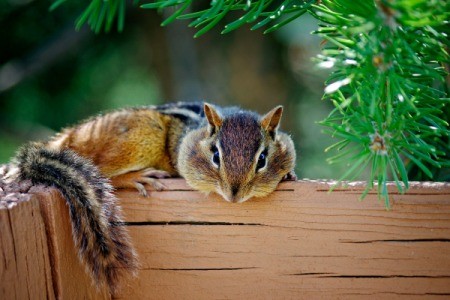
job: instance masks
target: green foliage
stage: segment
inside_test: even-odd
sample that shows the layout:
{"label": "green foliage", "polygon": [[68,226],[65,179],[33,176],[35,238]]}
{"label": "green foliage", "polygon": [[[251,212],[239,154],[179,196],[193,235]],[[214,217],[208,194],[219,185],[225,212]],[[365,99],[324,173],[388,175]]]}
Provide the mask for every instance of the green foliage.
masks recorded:
{"label": "green foliage", "polygon": [[[340,180],[355,178],[368,167],[370,171],[369,180],[363,198],[376,181],[379,195],[389,207],[387,180],[393,179],[401,193],[408,188],[408,169],[412,163],[431,179],[433,175],[430,166],[438,169],[449,166],[448,154],[449,150],[448,137],[450,132],[448,126],[448,115],[441,114],[449,100],[445,91],[446,85],[444,64],[450,61],[445,46],[448,41],[447,35],[443,30],[449,15],[448,1],[385,1],[381,2],[340,0],[336,1],[326,1],[314,6],[313,15],[324,23],[315,33],[324,38],[327,42],[319,58],[319,66],[335,69],[327,80],[324,98],[332,101],[336,107],[322,123],[330,134],[342,140],[326,150],[335,149],[340,153],[329,161],[347,163],[350,167]],[[447,144],[439,146],[443,139],[447,139]]]}
{"label": "green foliage", "polygon": [[[29,2],[27,5],[11,2],[8,14],[1,10],[10,1],[0,5],[0,30],[6,46],[0,52],[0,78],[0,164],[9,161],[21,144],[31,140],[45,140],[56,131],[64,127],[77,122],[100,111],[123,106],[155,104],[162,100],[158,82],[152,69],[147,68],[143,62],[147,54],[142,48],[138,30],[132,30],[133,24],[128,24],[127,34],[93,35],[89,33],[76,34],[73,30],[72,21],[80,10],[74,2],[67,3],[55,13],[48,13],[51,0]],[[18,75],[21,80],[15,85],[5,89],[5,78],[14,78]],[[73,40],[78,41],[75,47],[67,47],[65,51],[60,45],[68,43],[74,45]],[[56,56],[57,60],[51,61],[43,59],[41,54],[48,58]],[[55,44],[60,51],[55,51]]]}
{"label": "green foliage", "polygon": [[315,1],[304,1],[286,0],[282,1],[264,0],[253,1],[231,0],[212,0],[209,8],[199,10],[184,14],[188,7],[192,7],[193,0],[164,0],[141,5],[142,8],[159,9],[173,7],[177,10],[161,24],[165,26],[176,19],[193,19],[189,26],[200,29],[194,37],[198,37],[205,33],[213,27],[220,21],[230,12],[237,11],[241,11],[242,16],[226,25],[221,33],[227,33],[240,27],[245,24],[252,23],[260,20],[250,29],[254,30],[262,27],[276,20],[280,20],[264,31],[267,33],[277,29],[305,13]]}
{"label": "green foliage", "polygon": [[[123,31],[126,9],[126,0],[92,0],[76,21],[75,29],[79,30],[86,22],[95,33],[99,33],[103,28],[105,32],[109,32],[113,25],[114,21],[117,21],[117,31]],[[69,0],[57,0],[51,5],[50,10],[53,10]],[[135,6],[138,2],[138,0],[134,0]]]}
{"label": "green foliage", "polygon": [[[222,33],[227,33],[249,23],[254,23],[252,29],[266,27],[265,33],[275,30],[308,12],[322,23],[315,33],[324,39],[323,48],[317,59],[319,67],[333,70],[326,82],[324,99],[330,100],[336,107],[322,123],[328,133],[340,140],[326,150],[337,150],[337,154],[328,161],[332,163],[348,163],[348,169],[339,181],[357,179],[365,170],[369,170],[367,187],[362,197],[377,184],[378,194],[389,208],[387,181],[392,179],[400,192],[405,192],[411,174],[417,178],[433,178],[441,169],[450,167],[449,104],[446,67],[449,63],[449,28],[450,2],[445,0],[368,0],[364,1],[344,0],[303,1],[287,0],[212,0],[207,6],[195,5],[193,0],[158,0],[140,6],[146,9],[171,9],[172,13],[161,25],[166,25],[177,19],[191,19],[190,25],[198,29],[196,37],[205,33],[231,13],[240,17],[226,24]],[[109,31],[114,16],[118,14],[119,28],[123,27],[125,0],[93,0],[76,23],[79,28],[86,20],[96,32],[103,26]],[[55,5],[62,3],[67,0],[58,0]]]}
{"label": "green foliage", "polygon": [[[149,9],[170,9],[174,11],[161,25],[165,26],[177,19],[193,19],[189,26],[199,29],[194,37],[199,37],[211,29],[228,14],[236,11],[240,11],[242,16],[226,25],[222,33],[227,33],[240,27],[245,24],[258,22],[252,26],[252,31],[272,23],[275,23],[264,32],[267,33],[275,30],[304,14],[316,0],[305,1],[291,0],[278,1],[270,0],[260,0],[256,1],[246,0],[212,0],[209,7],[205,9],[195,9],[194,0],[158,0],[154,2],[142,4],[140,8]],[[76,21],[76,28],[80,29],[86,22],[94,32],[99,33],[103,28],[106,32],[110,31],[115,20],[117,19],[117,27],[120,32],[123,28],[126,10],[126,0],[91,0],[87,7],[78,18]],[[53,10],[69,0],[56,0],[49,9]],[[138,4],[140,0],[133,0],[134,5]]]}

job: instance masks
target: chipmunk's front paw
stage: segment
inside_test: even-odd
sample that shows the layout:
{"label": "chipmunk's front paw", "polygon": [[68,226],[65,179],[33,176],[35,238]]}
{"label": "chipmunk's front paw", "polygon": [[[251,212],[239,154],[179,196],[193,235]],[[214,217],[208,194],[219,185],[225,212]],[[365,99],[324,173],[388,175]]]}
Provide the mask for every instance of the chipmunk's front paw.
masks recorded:
{"label": "chipmunk's front paw", "polygon": [[168,188],[157,179],[172,177],[168,172],[151,168],[147,168],[145,169],[131,172],[113,177],[111,180],[114,187],[119,188],[133,188],[137,189],[140,194],[145,197],[148,197],[148,193],[144,185],[150,186],[152,190],[160,191]]}
{"label": "chipmunk's front paw", "polygon": [[296,181],[297,179],[297,177],[294,171],[293,170],[291,171],[282,178],[282,181]]}
{"label": "chipmunk's front paw", "polygon": [[149,169],[144,169],[138,178],[135,178],[135,186],[141,195],[148,198],[148,194],[145,185],[150,186],[153,190],[160,191],[168,188],[158,180],[158,179],[171,177],[169,173],[165,171],[153,169],[147,168]]}

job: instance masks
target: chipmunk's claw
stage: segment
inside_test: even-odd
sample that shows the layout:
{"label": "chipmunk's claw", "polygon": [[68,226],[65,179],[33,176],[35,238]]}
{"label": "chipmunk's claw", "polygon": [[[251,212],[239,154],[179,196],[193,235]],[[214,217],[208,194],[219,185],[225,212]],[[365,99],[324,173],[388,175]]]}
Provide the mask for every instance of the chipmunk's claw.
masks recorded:
{"label": "chipmunk's claw", "polygon": [[145,187],[142,183],[136,182],[134,184],[136,189],[138,190],[139,194],[143,196],[144,197],[148,197],[148,195],[147,191]]}
{"label": "chipmunk's claw", "polygon": [[151,190],[161,191],[167,188],[167,187],[158,180],[154,178],[144,177],[141,178],[137,180],[138,185],[139,183],[143,188],[143,190],[142,190],[138,188],[138,190],[141,194],[142,195],[146,197],[148,196],[144,186],[143,184],[145,184],[151,187],[153,189]]}
{"label": "chipmunk's claw", "polygon": [[296,181],[297,179],[297,174],[296,176],[295,171],[291,170],[293,171],[291,171],[282,178],[282,181]]}
{"label": "chipmunk's claw", "polygon": [[111,179],[113,185],[117,188],[135,188],[142,196],[147,197],[149,196],[147,190],[145,186],[149,186],[152,190],[159,191],[168,188],[157,179],[172,177],[168,172],[151,168],[147,168],[142,170],[130,172],[125,174],[119,175]]}

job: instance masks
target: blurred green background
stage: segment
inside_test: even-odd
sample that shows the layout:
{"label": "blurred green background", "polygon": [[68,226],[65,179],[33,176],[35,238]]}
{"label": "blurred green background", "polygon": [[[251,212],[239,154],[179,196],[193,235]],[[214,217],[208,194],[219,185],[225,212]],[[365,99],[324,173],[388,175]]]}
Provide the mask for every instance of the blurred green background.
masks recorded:
{"label": "blurred green background", "polygon": [[166,27],[159,27],[164,15],[130,6],[127,13],[124,32],[94,35],[88,28],[83,28],[78,32],[74,30],[74,21],[84,7],[71,0],[53,12],[49,12],[51,0],[2,0],[0,4],[0,30],[2,43],[0,53],[0,163],[7,162],[21,144],[29,140],[39,140],[47,138],[62,128],[104,110],[127,106],[155,104],[171,101],[203,100],[222,105],[238,105],[262,113],[281,103],[285,107],[282,129],[292,135],[296,143],[298,155],[297,174],[303,178],[338,178],[343,166],[331,166],[326,163],[324,149],[333,142],[331,137],[321,133],[322,127],[316,123],[324,118],[331,110],[331,104],[321,100],[326,73],[315,68],[311,60],[320,50],[320,39],[309,34],[317,27],[315,19],[305,16],[276,32],[265,36],[262,31],[251,32],[247,26],[226,35],[220,35],[220,25],[198,39],[192,38],[195,31],[188,28],[186,22],[178,21]]}

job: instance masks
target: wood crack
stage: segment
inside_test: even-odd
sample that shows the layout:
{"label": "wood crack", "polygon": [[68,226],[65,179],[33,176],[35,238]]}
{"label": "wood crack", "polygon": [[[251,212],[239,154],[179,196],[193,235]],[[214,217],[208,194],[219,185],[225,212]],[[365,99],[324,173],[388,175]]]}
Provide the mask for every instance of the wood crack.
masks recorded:
{"label": "wood crack", "polygon": [[143,270],[152,270],[171,271],[232,271],[241,270],[258,269],[258,267],[231,267],[227,268],[147,268]]}
{"label": "wood crack", "polygon": [[[298,273],[288,274],[286,275],[293,276],[303,276],[320,275],[330,275],[333,273],[328,273],[312,272],[306,272],[304,273]],[[325,276],[321,276],[319,277],[323,277]]]}
{"label": "wood crack", "polygon": [[437,242],[441,242],[446,243],[450,242],[450,239],[444,238],[435,238],[431,239],[390,239],[376,240],[356,241],[341,241],[341,243],[359,244],[382,243],[387,243],[391,242],[396,243],[422,243]]}
{"label": "wood crack", "polygon": [[167,226],[178,226],[182,225],[201,226],[268,226],[261,223],[255,223],[233,222],[222,222],[200,221],[144,221],[142,222],[127,222],[117,223],[114,225],[137,226],[162,226],[160,225]]}
{"label": "wood crack", "polygon": [[324,276],[319,276],[322,278],[347,278],[368,279],[376,279],[403,278],[437,278],[441,279],[450,278],[450,275],[326,275]]}

